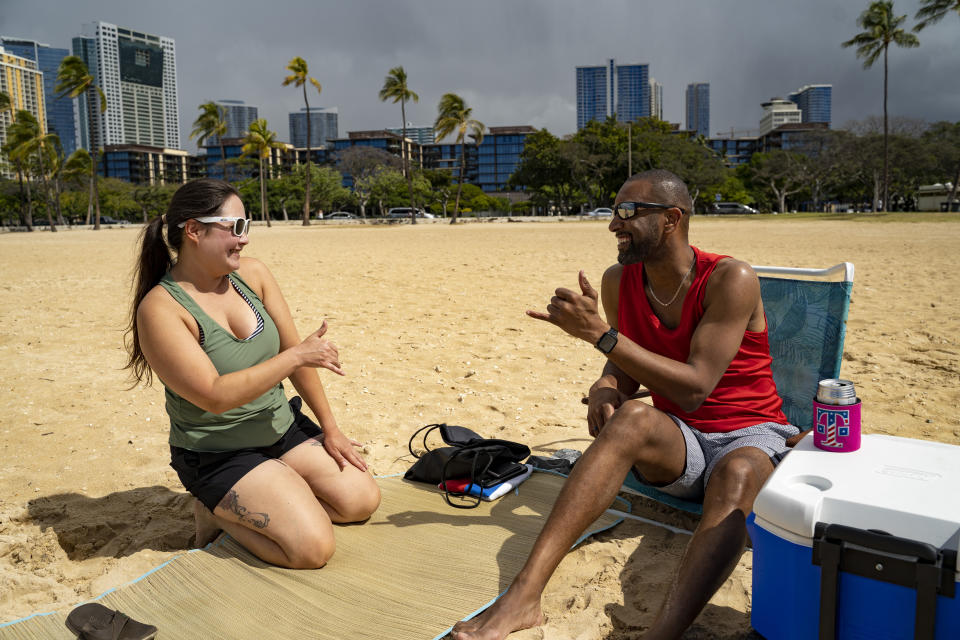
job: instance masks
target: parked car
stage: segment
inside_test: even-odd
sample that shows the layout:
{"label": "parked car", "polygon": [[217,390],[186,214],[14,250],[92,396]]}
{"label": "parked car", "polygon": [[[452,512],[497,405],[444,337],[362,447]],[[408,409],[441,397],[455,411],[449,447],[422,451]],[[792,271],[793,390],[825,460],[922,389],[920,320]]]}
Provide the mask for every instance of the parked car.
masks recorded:
{"label": "parked car", "polygon": [[334,220],[347,220],[358,219],[358,216],[352,213],[343,211],[337,211],[325,215],[325,219]]}
{"label": "parked car", "polygon": [[710,209],[710,213],[719,214],[758,214],[757,210],[749,206],[740,203],[730,202],[718,202],[711,205]]}
{"label": "parked car", "polygon": [[[387,217],[389,219],[397,219],[410,218],[411,212],[411,207],[396,207],[388,210]],[[416,218],[434,218],[434,215],[426,212],[419,208],[416,212]]]}
{"label": "parked car", "polygon": [[604,207],[599,207],[585,214],[589,217],[596,218],[608,218],[612,217],[613,213],[612,209]]}
{"label": "parked car", "polygon": [[100,222],[102,225],[107,224],[127,224],[127,220],[120,220],[104,215],[100,215]]}

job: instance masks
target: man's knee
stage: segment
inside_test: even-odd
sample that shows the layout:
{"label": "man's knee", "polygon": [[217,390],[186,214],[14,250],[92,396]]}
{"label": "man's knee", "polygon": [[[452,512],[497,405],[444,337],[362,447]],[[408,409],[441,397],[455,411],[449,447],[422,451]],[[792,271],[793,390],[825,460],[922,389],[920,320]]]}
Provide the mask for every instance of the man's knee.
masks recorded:
{"label": "man's knee", "polygon": [[710,476],[707,491],[712,497],[735,508],[739,507],[748,511],[752,508],[753,501],[766,479],[773,470],[773,466],[768,457],[760,450],[750,451],[736,450],[726,456],[717,463]]}
{"label": "man's knee", "polygon": [[621,405],[603,428],[598,437],[614,439],[628,448],[637,450],[659,445],[662,438],[657,427],[660,420],[666,416],[656,408],[639,400],[628,400]]}

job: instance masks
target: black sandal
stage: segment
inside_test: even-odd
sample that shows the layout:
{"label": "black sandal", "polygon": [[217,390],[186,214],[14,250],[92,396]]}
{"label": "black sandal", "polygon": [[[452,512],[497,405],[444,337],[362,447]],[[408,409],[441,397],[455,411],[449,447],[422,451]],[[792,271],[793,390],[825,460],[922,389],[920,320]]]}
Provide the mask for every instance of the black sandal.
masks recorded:
{"label": "black sandal", "polygon": [[155,638],[157,633],[157,627],[141,623],[118,611],[113,610],[97,603],[87,603],[76,608],[66,617],[65,626],[81,640],[151,640]]}

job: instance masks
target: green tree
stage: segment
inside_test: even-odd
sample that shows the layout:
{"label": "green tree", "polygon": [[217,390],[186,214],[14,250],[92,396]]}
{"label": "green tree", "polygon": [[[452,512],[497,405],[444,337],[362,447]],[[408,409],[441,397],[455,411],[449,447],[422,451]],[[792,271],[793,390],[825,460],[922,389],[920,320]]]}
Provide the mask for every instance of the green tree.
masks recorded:
{"label": "green tree", "polygon": [[243,143],[242,151],[244,155],[256,155],[259,162],[259,173],[261,212],[261,218],[266,221],[268,228],[271,224],[267,204],[266,185],[267,177],[264,166],[264,160],[268,158],[272,149],[283,146],[276,139],[276,133],[269,130],[267,121],[262,118],[252,122]]}
{"label": "green tree", "polygon": [[462,97],[452,93],[448,93],[443,95],[438,105],[438,115],[434,124],[435,137],[438,141],[456,132],[456,141],[461,147],[461,151],[458,186],[453,215],[450,224],[456,224],[462,191],[466,158],[466,140],[468,136],[474,139],[475,144],[479,145],[483,141],[485,127],[483,123],[471,118],[472,114],[472,108],[468,107]]}
{"label": "green tree", "polygon": [[858,18],[858,25],[865,30],[842,44],[843,47],[856,46],[856,56],[864,60],[863,67],[869,70],[882,53],[884,64],[883,99],[884,138],[883,203],[884,210],[889,209],[889,163],[888,118],[887,102],[888,94],[888,50],[891,43],[901,47],[911,48],[920,46],[916,36],[906,31],[900,26],[906,19],[906,15],[894,16],[892,0],[875,0]]}
{"label": "green tree", "polygon": [[24,215],[24,221],[28,231],[33,231],[33,210],[34,204],[32,182],[32,176],[35,170],[39,174],[39,170],[34,161],[33,155],[38,141],[42,134],[38,120],[33,114],[26,110],[17,110],[13,122],[7,130],[7,138],[3,151],[11,161],[26,187],[26,211]]}
{"label": "green tree", "polygon": [[19,208],[20,224],[27,226],[28,231],[32,231],[32,213],[29,189],[29,177],[26,186],[26,198],[24,188],[25,164],[16,152],[19,146],[30,136],[30,132],[26,131],[17,132],[15,116],[9,96],[5,93],[0,93],[0,106],[5,115],[9,111],[10,122],[6,128],[7,139],[0,150],[9,160],[17,176],[19,191]]}
{"label": "green tree", "polygon": [[308,82],[313,85],[319,94],[321,90],[321,85],[317,80],[309,76],[308,66],[304,59],[298,56],[291,59],[286,68],[290,73],[282,82],[283,86],[293,85],[302,88],[306,109],[306,118],[307,146],[305,196],[303,214],[303,225],[309,225],[311,212],[311,173],[310,169],[312,160],[311,141],[311,117],[306,87]]}
{"label": "green tree", "polygon": [[[430,191],[443,216],[447,217],[447,206],[451,195],[452,179],[450,172],[442,169],[429,169],[422,172],[422,177],[428,182],[427,187]],[[433,211],[437,211],[436,207]]]}
{"label": "green tree", "polygon": [[[68,157],[63,166],[63,178],[68,182],[75,182],[79,184],[83,182],[90,183],[94,169],[93,161],[88,151],[82,148],[78,148]],[[87,189],[87,204],[86,223],[89,224],[94,207],[93,197],[94,193],[92,189]]]}
{"label": "green tree", "polygon": [[71,98],[76,98],[84,94],[87,98],[88,129],[90,140],[90,152],[92,167],[90,185],[90,199],[94,204],[94,230],[100,230],[100,202],[97,172],[98,162],[98,145],[95,140],[94,131],[98,129],[94,113],[98,110],[101,115],[108,109],[106,97],[102,90],[95,82],[94,78],[81,58],[77,56],[67,56],[61,62],[58,68],[55,90],[60,97],[67,96]]}
{"label": "green tree", "polygon": [[924,135],[925,139],[934,145],[937,159],[937,167],[934,173],[937,182],[952,182],[952,187],[947,198],[948,210],[955,199],[960,185],[960,121],[953,123],[942,121],[933,124]]}
{"label": "green tree", "polygon": [[189,136],[191,139],[196,138],[199,146],[203,146],[206,141],[215,135],[219,142],[221,169],[223,180],[229,181],[223,136],[227,133],[228,126],[226,120],[226,109],[212,101],[208,101],[198,106],[200,112],[193,124],[193,128]]}
{"label": "green tree", "polygon": [[400,167],[401,162],[399,158],[383,150],[370,147],[355,146],[340,151],[337,164],[341,172],[352,179],[352,188],[362,217],[366,218],[366,205],[370,198],[370,188],[374,183],[373,178],[375,174],[381,171]]}
{"label": "green tree", "polygon": [[915,15],[915,19],[920,21],[913,29],[918,32],[930,25],[938,22],[943,19],[946,15],[952,11],[956,13],[960,16],[960,0],[921,0],[921,6]]}
{"label": "green tree", "polygon": [[749,173],[753,179],[769,189],[778,203],[777,210],[781,213],[787,212],[786,203],[787,197],[798,192],[803,189],[808,178],[807,157],[801,154],[777,149],[769,152],[754,154],[747,166]]}
{"label": "green tree", "polygon": [[409,164],[409,150],[407,144],[405,106],[406,101],[418,102],[420,96],[408,88],[407,75],[402,66],[397,66],[390,70],[379,93],[379,97],[381,101],[391,100],[395,105],[398,101],[401,105],[402,129],[401,154],[403,165],[403,174],[407,180],[410,199],[411,217],[411,224],[416,224],[416,207],[414,201],[413,178]]}
{"label": "green tree", "polygon": [[576,190],[571,180],[572,168],[569,157],[562,153],[562,148],[565,143],[545,129],[541,129],[527,136],[517,169],[510,177],[508,183],[512,189],[526,188],[530,192],[532,197],[541,207],[551,202],[556,202],[562,212],[568,212],[572,198]]}

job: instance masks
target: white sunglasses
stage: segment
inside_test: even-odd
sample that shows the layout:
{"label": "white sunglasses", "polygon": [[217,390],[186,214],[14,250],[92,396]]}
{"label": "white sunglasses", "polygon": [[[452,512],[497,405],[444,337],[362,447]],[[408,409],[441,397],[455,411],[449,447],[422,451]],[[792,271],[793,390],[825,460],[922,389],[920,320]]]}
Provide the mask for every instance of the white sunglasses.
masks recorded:
{"label": "white sunglasses", "polygon": [[[202,223],[214,223],[219,222],[232,223],[232,232],[235,237],[240,237],[248,233],[250,219],[239,217],[223,217],[207,216],[194,218],[192,219]],[[178,224],[178,228],[183,228],[187,221]]]}

